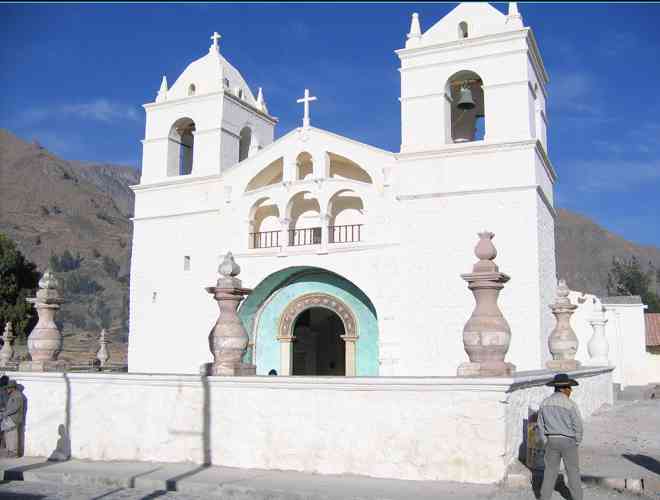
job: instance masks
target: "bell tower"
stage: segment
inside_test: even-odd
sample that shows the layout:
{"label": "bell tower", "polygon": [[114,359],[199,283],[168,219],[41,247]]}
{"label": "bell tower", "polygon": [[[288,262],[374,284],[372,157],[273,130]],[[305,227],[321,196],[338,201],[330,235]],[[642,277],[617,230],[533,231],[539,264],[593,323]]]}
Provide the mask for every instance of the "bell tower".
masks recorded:
{"label": "bell tower", "polygon": [[401,124],[402,128],[401,153],[439,149],[450,144],[478,141],[486,143],[538,139],[547,152],[545,107],[547,76],[531,29],[524,26],[515,1],[509,4],[508,16],[486,3],[471,2],[460,4],[446,16],[426,31],[422,33],[419,16],[414,13],[404,49],[396,50],[401,62]]}
{"label": "bell tower", "polygon": [[143,142],[143,155],[141,184],[158,182],[171,177],[186,176],[198,177],[216,174],[250,156],[273,141],[276,118],[269,115],[261,87],[256,98],[239,72],[220,53],[219,41],[221,37],[216,31],[211,37],[212,43],[207,54],[189,65],[170,88],[164,75],[155,101],[144,105],[146,116],[145,138]]}

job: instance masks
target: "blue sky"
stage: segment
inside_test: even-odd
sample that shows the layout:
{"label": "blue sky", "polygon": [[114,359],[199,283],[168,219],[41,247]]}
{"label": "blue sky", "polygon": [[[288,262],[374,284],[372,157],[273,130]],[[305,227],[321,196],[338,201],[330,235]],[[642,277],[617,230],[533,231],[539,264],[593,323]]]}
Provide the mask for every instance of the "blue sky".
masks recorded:
{"label": "blue sky", "polygon": [[[67,159],[102,161],[139,166],[144,128],[143,103],[153,101],[164,73],[171,84],[189,63],[207,52],[213,30],[222,33],[221,53],[239,69],[254,92],[262,85],[270,112],[280,119],[276,133],[279,137],[300,124],[302,109],[295,101],[306,86],[320,99],[311,105],[313,125],[396,152],[400,145],[399,66],[394,50],[403,46],[413,11],[419,12],[423,31],[449,12],[457,3],[281,4],[0,4],[0,125],[27,140],[35,138],[50,150]],[[533,27],[549,77],[549,155],[559,174],[555,205],[587,215],[610,230],[636,242],[660,246],[660,100],[656,97],[660,74],[660,29],[660,4],[638,3],[518,3],[526,26]],[[506,12],[506,3],[493,3],[500,11]]]}

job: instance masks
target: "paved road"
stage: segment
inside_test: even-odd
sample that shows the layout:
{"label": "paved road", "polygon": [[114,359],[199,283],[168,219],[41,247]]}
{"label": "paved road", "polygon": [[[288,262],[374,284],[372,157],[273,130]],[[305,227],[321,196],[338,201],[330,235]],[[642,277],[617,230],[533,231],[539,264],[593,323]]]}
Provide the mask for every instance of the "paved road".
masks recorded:
{"label": "paved road", "polygon": [[[82,486],[48,483],[11,481],[0,484],[0,499],[7,500],[148,500],[156,499],[169,500],[205,500],[211,498],[222,498],[205,493],[197,495],[189,493],[169,492],[161,490],[122,488],[111,488],[96,486]],[[490,492],[474,492],[467,484],[463,491],[441,497],[437,500],[473,500],[481,498],[491,500],[534,500],[534,495],[527,489],[512,489],[506,490],[495,488]],[[615,491],[593,487],[586,487],[584,491],[584,500],[641,500],[641,496],[630,494],[623,494]],[[251,496],[237,497],[233,495],[228,500],[264,499],[268,497],[255,497]],[[560,500],[564,497],[555,492],[554,499]],[[298,500],[304,498],[294,494],[291,498]],[[356,500],[360,497],[347,497],[346,500]],[[277,500],[285,498],[279,496],[270,498]],[[654,498],[660,499],[660,494]],[[313,496],[308,499],[313,500]]]}

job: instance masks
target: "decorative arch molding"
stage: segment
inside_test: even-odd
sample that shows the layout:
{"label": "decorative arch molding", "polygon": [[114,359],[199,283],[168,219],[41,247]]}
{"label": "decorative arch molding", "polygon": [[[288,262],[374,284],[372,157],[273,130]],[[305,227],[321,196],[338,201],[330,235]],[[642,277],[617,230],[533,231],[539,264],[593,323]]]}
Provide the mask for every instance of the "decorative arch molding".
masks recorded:
{"label": "decorative arch molding", "polygon": [[280,375],[292,375],[292,351],[291,344],[296,340],[292,333],[296,320],[301,313],[308,309],[318,307],[325,308],[337,314],[344,326],[345,335],[340,336],[345,343],[345,358],[346,376],[356,376],[356,343],[358,339],[357,323],[355,315],[349,306],[341,300],[329,294],[323,293],[309,293],[296,298],[286,307],[281,316],[278,329],[277,339],[280,343]]}

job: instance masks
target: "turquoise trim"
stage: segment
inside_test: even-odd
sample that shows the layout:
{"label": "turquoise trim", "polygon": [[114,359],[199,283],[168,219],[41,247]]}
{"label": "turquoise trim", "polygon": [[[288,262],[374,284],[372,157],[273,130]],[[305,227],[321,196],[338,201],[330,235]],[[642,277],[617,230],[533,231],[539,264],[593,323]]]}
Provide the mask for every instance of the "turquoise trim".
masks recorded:
{"label": "turquoise trim", "polygon": [[[318,268],[304,267],[293,267],[272,274],[260,283],[242,305],[239,311],[239,316],[251,337],[256,331],[256,363],[258,375],[266,375],[273,368],[280,372],[280,346],[276,338],[281,314],[289,303],[301,296],[311,293],[325,293],[341,300],[351,309],[356,319],[358,339],[356,348],[357,354],[356,372],[358,376],[378,376],[378,337],[377,316],[374,306],[365,294],[351,282],[336,274]],[[244,358],[244,362],[252,362],[252,354],[249,350]],[[257,328],[253,327],[259,315]]]}

